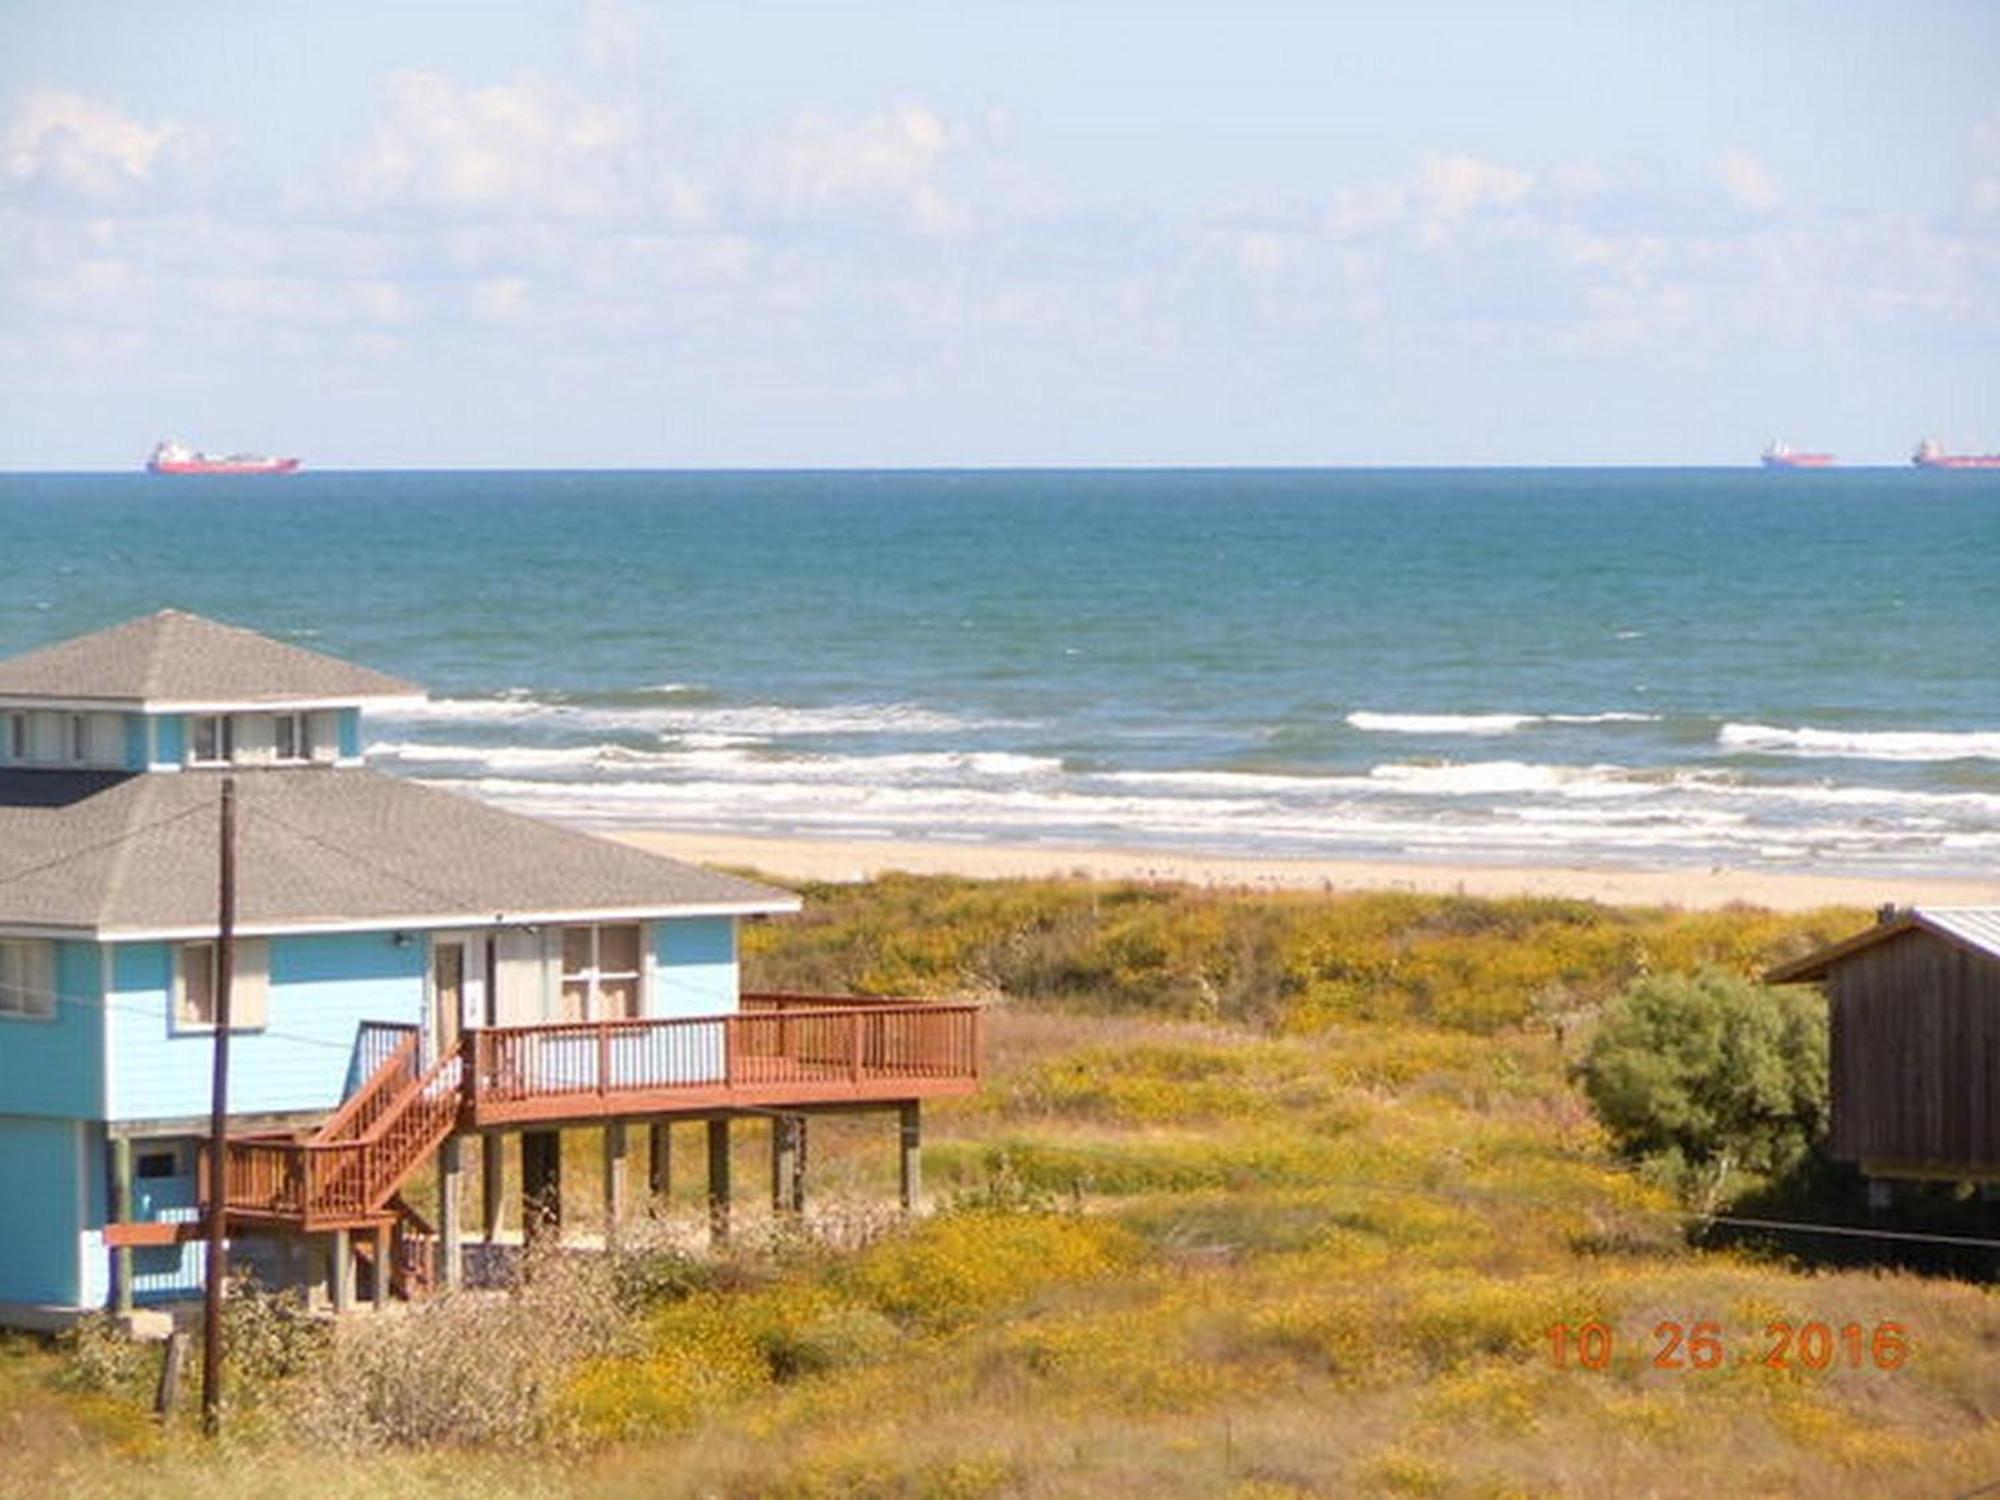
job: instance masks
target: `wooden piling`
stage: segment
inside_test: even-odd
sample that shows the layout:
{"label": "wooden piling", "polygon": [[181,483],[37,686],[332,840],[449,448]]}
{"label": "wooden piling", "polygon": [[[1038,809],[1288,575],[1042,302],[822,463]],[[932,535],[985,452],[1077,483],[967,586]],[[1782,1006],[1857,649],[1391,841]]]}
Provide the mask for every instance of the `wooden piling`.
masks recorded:
{"label": "wooden piling", "polygon": [[559,1130],[532,1130],[521,1133],[522,1220],[524,1241],[531,1243],[546,1234],[560,1238],[563,1213],[561,1182],[561,1135]]}
{"label": "wooden piling", "polygon": [[439,1211],[439,1251],[442,1262],[439,1279],[445,1290],[456,1290],[463,1284],[463,1228],[461,1214],[461,1182],[463,1167],[462,1138],[454,1134],[440,1146],[438,1163]]}
{"label": "wooden piling", "polygon": [[603,1164],[602,1177],[604,1236],[606,1249],[616,1249],[619,1242],[622,1210],[626,1194],[628,1135],[626,1121],[614,1119],[606,1122],[603,1131]]}
{"label": "wooden piling", "polygon": [[707,1196],[711,1242],[719,1244],[728,1241],[730,1230],[731,1184],[730,1119],[725,1116],[707,1120]]}
{"label": "wooden piling", "polygon": [[798,1116],[779,1113],[771,1115],[771,1193],[773,1212],[781,1215],[795,1213],[799,1206],[799,1184],[802,1123]]}
{"label": "wooden piling", "polygon": [[505,1150],[503,1135],[499,1132],[486,1132],[481,1139],[481,1166],[483,1219],[482,1228],[484,1242],[490,1246],[498,1241],[504,1210]]}
{"label": "wooden piling", "polygon": [[354,1263],[350,1231],[341,1228],[332,1234],[329,1250],[329,1291],[334,1311],[339,1315],[353,1310],[355,1298]]}
{"label": "wooden piling", "polygon": [[921,1132],[921,1102],[911,1099],[899,1105],[899,1200],[902,1211],[906,1214],[913,1212],[919,1207],[922,1193]]}
{"label": "wooden piling", "polygon": [[672,1190],[671,1123],[661,1119],[651,1124],[649,1131],[648,1187],[651,1196],[663,1203],[671,1199]]}

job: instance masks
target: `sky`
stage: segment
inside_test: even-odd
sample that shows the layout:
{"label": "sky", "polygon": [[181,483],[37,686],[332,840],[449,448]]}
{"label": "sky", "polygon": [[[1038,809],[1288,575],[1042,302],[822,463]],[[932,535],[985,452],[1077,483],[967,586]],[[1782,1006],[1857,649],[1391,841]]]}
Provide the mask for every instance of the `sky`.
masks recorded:
{"label": "sky", "polygon": [[286,3],[282,0],[0,0],[0,469],[131,469],[157,439],[297,455],[320,468],[910,466],[1053,464],[1738,464],[1776,438],[1859,463],[1898,463],[1925,433],[1961,448],[2000,448],[2000,5],[1987,0],[1499,4],[897,0]]}

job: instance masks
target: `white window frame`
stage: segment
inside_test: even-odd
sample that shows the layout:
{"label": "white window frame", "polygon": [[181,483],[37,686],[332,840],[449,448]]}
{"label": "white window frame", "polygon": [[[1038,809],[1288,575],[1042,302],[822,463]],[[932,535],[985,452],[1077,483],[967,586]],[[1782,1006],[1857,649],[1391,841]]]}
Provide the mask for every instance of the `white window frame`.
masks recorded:
{"label": "white window frame", "polygon": [[7,715],[8,760],[16,764],[26,763],[29,759],[30,739],[29,719],[26,711],[15,710]]}
{"label": "white window frame", "polygon": [[[233,957],[231,1034],[260,1031],[268,1026],[268,945],[264,939],[235,939]],[[190,959],[197,954],[203,955],[212,980],[215,940],[209,939],[174,944],[171,1007],[172,1031],[177,1034],[212,1034],[216,1029],[213,1017],[214,997],[210,998],[210,1016],[206,1019],[191,1013],[188,981]]]}
{"label": "white window frame", "polygon": [[[274,723],[273,739],[274,749],[273,760],[275,764],[288,765],[310,764],[313,760],[314,743],[311,724],[312,715],[309,711],[281,712],[272,716]],[[292,753],[286,754],[284,740],[288,731],[292,739]]]}
{"label": "white window frame", "polygon": [[[192,714],[187,716],[185,760],[189,766],[216,766],[232,764],[235,754],[235,733],[234,716],[217,712],[216,714]],[[205,723],[213,723],[219,757],[204,758],[197,749],[200,736],[199,726]]]}
{"label": "white window frame", "polygon": [[0,937],[0,1021],[24,1021],[49,1023],[57,1020],[59,1008],[55,982],[55,944],[51,939]]}
{"label": "white window frame", "polygon": [[26,723],[25,764],[40,766],[62,766],[65,762],[65,752],[69,741],[70,729],[64,714],[53,710],[29,710],[22,715]]}
{"label": "white window frame", "polygon": [[[585,985],[584,1021],[624,1019],[628,1017],[608,1015],[605,1010],[604,987],[607,982],[633,981],[636,1017],[647,1015],[649,980],[647,954],[647,924],[642,921],[567,925],[558,930],[555,955],[557,968],[556,1005],[561,1011],[563,987],[577,982]],[[635,932],[636,969],[607,970],[602,966],[603,933],[610,928],[631,929]],[[587,931],[590,935],[590,953],[587,967],[573,970],[568,967],[567,949],[569,933]]]}

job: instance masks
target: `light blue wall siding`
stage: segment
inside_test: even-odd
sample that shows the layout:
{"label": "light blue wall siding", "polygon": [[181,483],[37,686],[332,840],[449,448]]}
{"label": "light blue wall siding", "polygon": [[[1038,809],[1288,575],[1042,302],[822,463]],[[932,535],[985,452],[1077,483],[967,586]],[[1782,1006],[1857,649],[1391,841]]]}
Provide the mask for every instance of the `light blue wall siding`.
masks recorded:
{"label": "light blue wall siding", "polygon": [[659,1017],[712,1015],[737,1011],[739,993],[735,919],[730,917],[662,920],[653,924],[654,967],[647,1013]]}
{"label": "light blue wall siding", "polygon": [[0,1018],[0,1114],[102,1118],[104,1048],[100,949],[91,943],[65,941],[56,943],[54,971],[57,996],[54,1019]]}
{"label": "light blue wall siding", "polygon": [[155,764],[176,765],[182,764],[185,758],[186,736],[184,715],[171,714],[156,716],[157,752]]}
{"label": "light blue wall siding", "polygon": [[[140,1248],[133,1254],[134,1294],[140,1300],[173,1300],[197,1294],[202,1290],[207,1247],[195,1241],[178,1245]],[[198,1143],[184,1140],[179,1146],[190,1172],[166,1177],[136,1178],[133,1183],[133,1219],[148,1222],[194,1222],[199,1216],[198,1180],[193,1171],[197,1164]],[[134,1160],[171,1143],[157,1141],[134,1142]]]}
{"label": "light blue wall siding", "polygon": [[[263,1030],[232,1034],[230,1108],[234,1114],[329,1109],[342,1097],[358,1025],[369,1020],[419,1023],[424,1006],[425,944],[414,940],[399,948],[388,932],[270,938],[269,1021]],[[112,1119],[200,1118],[208,1112],[212,1045],[209,1033],[176,1033],[171,1026],[171,954],[167,943],[139,943],[117,947],[113,983],[117,1011],[113,1034]]]}
{"label": "light blue wall siding", "polygon": [[0,1201],[9,1204],[5,1232],[0,1234],[0,1301],[79,1306],[82,1248],[79,1216],[81,1124],[72,1121],[0,1115]]}
{"label": "light blue wall siding", "polygon": [[359,709],[349,708],[339,710],[338,753],[341,759],[357,759],[362,754],[361,718]]}
{"label": "light blue wall siding", "polygon": [[149,749],[146,716],[138,713],[123,714],[124,747],[123,764],[127,770],[144,771],[149,763]]}
{"label": "light blue wall siding", "polygon": [[82,1126],[80,1144],[84,1192],[82,1203],[83,1217],[80,1229],[80,1277],[78,1304],[97,1308],[106,1304],[110,1295],[110,1264],[103,1240],[103,1227],[108,1217],[109,1175],[106,1129],[100,1122]]}

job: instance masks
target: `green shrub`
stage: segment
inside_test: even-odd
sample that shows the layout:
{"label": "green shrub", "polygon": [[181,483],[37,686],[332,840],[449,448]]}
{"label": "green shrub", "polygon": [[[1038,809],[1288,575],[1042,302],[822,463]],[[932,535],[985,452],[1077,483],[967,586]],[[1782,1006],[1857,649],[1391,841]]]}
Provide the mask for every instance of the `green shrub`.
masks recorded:
{"label": "green shrub", "polygon": [[1828,1111],[1827,1019],[1823,1000],[1796,988],[1769,988],[1710,969],[1691,975],[1661,975],[1639,980],[1608,1006],[1579,1072],[1593,1106],[1620,1149],[1630,1157],[1656,1160],[1679,1172],[1780,1174],[1800,1165],[1822,1134]]}

